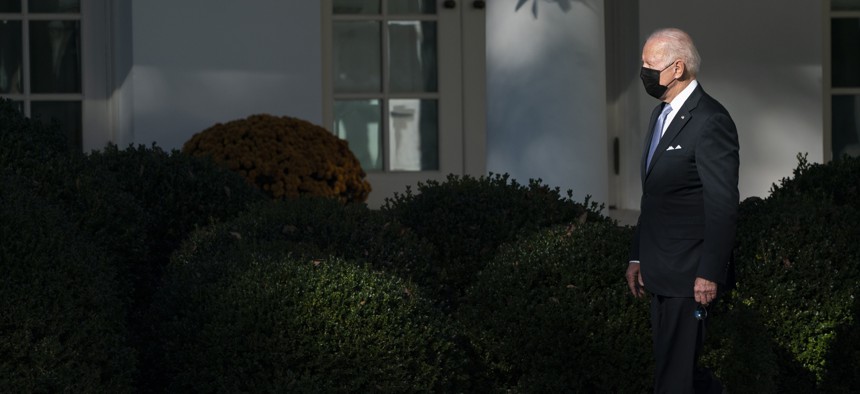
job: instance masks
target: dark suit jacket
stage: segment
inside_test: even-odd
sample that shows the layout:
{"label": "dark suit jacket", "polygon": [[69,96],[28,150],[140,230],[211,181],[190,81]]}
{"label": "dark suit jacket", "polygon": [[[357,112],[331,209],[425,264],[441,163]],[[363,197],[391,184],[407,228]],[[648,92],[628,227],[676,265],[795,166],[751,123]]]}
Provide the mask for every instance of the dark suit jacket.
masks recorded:
{"label": "dark suit jacket", "polygon": [[[642,162],[642,184],[641,211],[632,242],[630,259],[639,261],[646,289],[653,294],[671,297],[692,297],[695,278],[700,277],[717,282],[721,291],[732,285],[733,269],[730,263],[734,246],[739,199],[738,184],[739,162],[739,144],[735,125],[726,109],[702,89],[699,84],[676,114],[656,148],[650,169],[644,168],[652,134],[646,138]],[[662,105],[657,105],[652,114],[648,130],[653,130],[656,120],[662,109]]]}

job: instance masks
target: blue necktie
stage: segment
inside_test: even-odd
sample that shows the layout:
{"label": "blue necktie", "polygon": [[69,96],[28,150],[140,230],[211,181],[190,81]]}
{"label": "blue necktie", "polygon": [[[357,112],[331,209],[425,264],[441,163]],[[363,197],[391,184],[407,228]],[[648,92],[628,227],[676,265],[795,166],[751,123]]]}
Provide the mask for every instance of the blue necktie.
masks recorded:
{"label": "blue necktie", "polygon": [[662,136],[662,132],[664,123],[667,116],[671,111],[672,109],[670,105],[666,104],[663,110],[656,121],[652,135],[652,138],[647,159],[646,166],[646,170],[650,168],[650,163],[657,146]]}

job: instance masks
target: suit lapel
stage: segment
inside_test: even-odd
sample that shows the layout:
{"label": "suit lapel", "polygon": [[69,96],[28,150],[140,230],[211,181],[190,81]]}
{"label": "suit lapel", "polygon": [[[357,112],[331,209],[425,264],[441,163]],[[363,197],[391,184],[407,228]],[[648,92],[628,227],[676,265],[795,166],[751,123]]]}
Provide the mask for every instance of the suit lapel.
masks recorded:
{"label": "suit lapel", "polygon": [[[671,122],[660,140],[652,158],[650,168],[645,169],[646,173],[643,179],[647,179],[651,171],[675,138],[683,129],[686,124],[692,119],[693,115],[692,113],[696,107],[703,94],[702,85],[698,85],[694,90],[682,106]],[[652,130],[656,120],[652,118],[651,125]],[[646,145],[646,157],[648,147]]]}

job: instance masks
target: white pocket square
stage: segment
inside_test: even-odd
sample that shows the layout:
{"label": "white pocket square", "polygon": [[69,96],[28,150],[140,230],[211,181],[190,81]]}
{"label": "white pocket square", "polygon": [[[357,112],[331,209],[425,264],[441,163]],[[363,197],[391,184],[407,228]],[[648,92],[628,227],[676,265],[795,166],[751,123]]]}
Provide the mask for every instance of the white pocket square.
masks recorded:
{"label": "white pocket square", "polygon": [[678,145],[674,147],[673,146],[669,146],[667,149],[667,151],[673,150],[677,150],[682,149],[681,145]]}

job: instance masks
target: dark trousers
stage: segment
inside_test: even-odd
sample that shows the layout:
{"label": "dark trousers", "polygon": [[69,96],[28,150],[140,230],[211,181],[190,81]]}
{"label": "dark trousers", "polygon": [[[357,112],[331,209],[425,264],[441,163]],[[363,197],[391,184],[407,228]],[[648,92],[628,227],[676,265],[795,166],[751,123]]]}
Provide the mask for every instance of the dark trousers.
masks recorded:
{"label": "dark trousers", "polygon": [[693,298],[674,298],[654,295],[651,301],[651,317],[655,362],[656,360],[654,393],[665,394],[712,393],[722,393],[722,385],[709,370],[697,367],[697,360],[704,343],[707,319],[699,320],[694,317],[694,312],[698,304]]}

